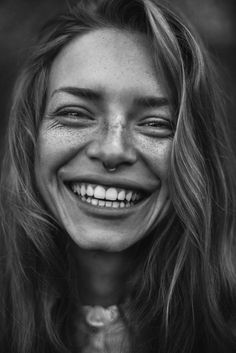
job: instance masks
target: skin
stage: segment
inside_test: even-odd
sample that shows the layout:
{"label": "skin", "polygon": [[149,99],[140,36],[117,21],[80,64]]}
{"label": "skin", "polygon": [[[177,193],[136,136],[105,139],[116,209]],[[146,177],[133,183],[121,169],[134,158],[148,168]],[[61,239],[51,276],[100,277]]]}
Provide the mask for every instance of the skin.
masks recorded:
{"label": "skin", "polygon": [[[112,294],[114,288],[120,288],[122,293],[125,275],[124,270],[130,263],[133,246],[150,232],[164,216],[168,208],[168,194],[167,177],[172,143],[171,112],[163,85],[155,70],[147,40],[138,34],[112,29],[100,29],[76,38],[61,51],[54,61],[50,73],[46,111],[40,127],[35,164],[35,171],[38,188],[45,202],[59,223],[73,240],[76,255],[86,283],[84,291],[90,302],[106,305],[119,301],[120,294],[116,295]],[[74,195],[65,183],[72,180],[85,181],[92,178],[94,184],[117,185],[121,183],[127,184],[127,188],[144,188],[149,197],[132,208],[119,210],[100,208],[86,204],[78,200],[78,196]],[[81,90],[90,89],[98,95],[93,97],[81,96]],[[116,171],[111,173],[104,168],[104,162],[116,167]],[[155,97],[148,106],[143,101]]]}

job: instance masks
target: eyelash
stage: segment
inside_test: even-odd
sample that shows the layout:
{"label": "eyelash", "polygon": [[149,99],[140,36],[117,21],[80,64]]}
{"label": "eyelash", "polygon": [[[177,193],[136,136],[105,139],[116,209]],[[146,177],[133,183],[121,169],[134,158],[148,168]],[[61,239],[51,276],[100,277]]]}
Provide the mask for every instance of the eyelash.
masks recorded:
{"label": "eyelash", "polygon": [[68,125],[79,124],[82,126],[89,123],[90,120],[92,123],[92,115],[93,114],[88,111],[83,111],[84,108],[71,108],[73,107],[68,108],[64,107],[66,108],[60,108],[58,109],[54,112],[47,114],[47,117],[51,119],[55,119],[52,123],[50,127],[51,128],[58,127],[62,127]]}
{"label": "eyelash", "polygon": [[65,109],[64,109],[56,111],[53,115],[55,116],[59,116],[61,117],[65,116],[70,117],[77,117],[77,118],[81,117],[85,117],[91,119],[90,113],[91,115],[91,113],[78,110],[68,109],[69,108]]}
{"label": "eyelash", "polygon": [[152,117],[148,118],[140,123],[141,128],[143,126],[154,130],[155,129],[166,129],[171,130],[172,134],[174,133],[175,128],[173,122],[169,120],[163,118]]}
{"label": "eyelash", "polygon": [[142,125],[150,127],[162,127],[171,128],[171,124],[169,122],[159,121],[150,121],[152,122],[143,123]]}

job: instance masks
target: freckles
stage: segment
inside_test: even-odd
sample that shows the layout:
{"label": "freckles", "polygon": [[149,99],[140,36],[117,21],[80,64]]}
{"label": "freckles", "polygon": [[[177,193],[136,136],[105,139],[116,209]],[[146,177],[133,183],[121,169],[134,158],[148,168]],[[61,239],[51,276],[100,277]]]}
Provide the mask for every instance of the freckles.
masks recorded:
{"label": "freckles", "polygon": [[66,129],[59,127],[53,129],[45,128],[41,129],[39,134],[38,147],[38,153],[41,160],[45,162],[46,158],[50,162],[50,158],[54,158],[56,163],[57,160],[62,161],[67,158],[74,153],[77,152],[86,145],[91,136],[86,130]]}
{"label": "freckles", "polygon": [[158,148],[156,150],[156,155],[154,161],[153,159],[153,163],[156,169],[160,169],[163,176],[165,179],[167,176],[170,165],[170,161],[172,146],[172,140],[168,140],[166,141],[164,143],[164,141],[159,144],[158,143]]}
{"label": "freckles", "polygon": [[168,176],[167,175],[170,163],[170,159],[172,147],[172,138],[155,139],[145,138],[136,145],[139,146],[139,151],[142,155],[146,162],[155,174],[157,173],[164,178]]}

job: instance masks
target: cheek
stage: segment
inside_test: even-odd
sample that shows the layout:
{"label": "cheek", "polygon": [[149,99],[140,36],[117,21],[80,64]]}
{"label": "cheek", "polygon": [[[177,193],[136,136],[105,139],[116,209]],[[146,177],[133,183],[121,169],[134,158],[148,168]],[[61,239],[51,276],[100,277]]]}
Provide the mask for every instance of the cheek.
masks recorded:
{"label": "cheek", "polygon": [[58,128],[54,130],[50,130],[45,126],[43,124],[40,130],[36,151],[36,166],[40,167],[39,172],[45,174],[56,172],[60,167],[68,162],[77,153],[85,146],[88,141],[89,134],[85,132],[79,133],[76,131],[65,130]]}
{"label": "cheek", "polygon": [[164,142],[159,144],[158,148],[156,150],[155,157],[154,157],[152,162],[153,164],[153,170],[156,171],[160,171],[163,178],[167,178],[168,173],[170,165],[170,160],[172,148],[172,141],[168,140],[170,141],[164,143]]}
{"label": "cheek", "polygon": [[170,138],[157,139],[148,137],[143,137],[137,141],[136,140],[136,145],[139,146],[139,152],[145,162],[148,166],[148,167],[154,174],[159,176],[163,180],[167,179],[169,169],[173,140]]}

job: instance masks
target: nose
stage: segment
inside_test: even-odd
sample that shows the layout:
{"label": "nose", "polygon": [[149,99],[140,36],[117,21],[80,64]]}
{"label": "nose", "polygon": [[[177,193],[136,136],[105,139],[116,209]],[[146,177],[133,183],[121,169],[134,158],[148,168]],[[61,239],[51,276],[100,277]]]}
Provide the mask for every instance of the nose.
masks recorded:
{"label": "nose", "polygon": [[117,168],[122,165],[131,165],[135,163],[137,159],[137,155],[135,147],[132,142],[131,138],[127,131],[127,128],[120,123],[107,127],[103,129],[103,133],[99,133],[96,137],[88,146],[87,150],[87,154],[89,158],[95,160],[100,161],[107,170],[110,169]]}

